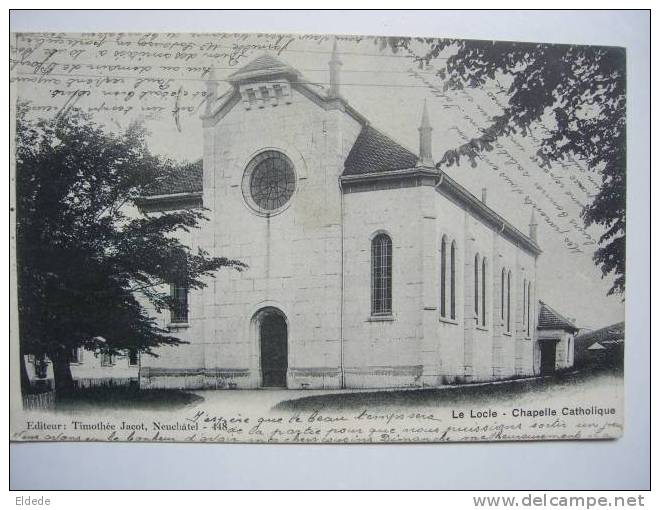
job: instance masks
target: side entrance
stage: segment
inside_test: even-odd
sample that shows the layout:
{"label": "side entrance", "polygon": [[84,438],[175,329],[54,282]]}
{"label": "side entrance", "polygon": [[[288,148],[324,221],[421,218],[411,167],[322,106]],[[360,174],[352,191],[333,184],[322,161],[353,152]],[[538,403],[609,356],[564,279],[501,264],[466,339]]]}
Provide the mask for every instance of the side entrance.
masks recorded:
{"label": "side entrance", "polygon": [[540,339],[540,350],[541,356],[540,369],[541,375],[550,375],[555,372],[556,362],[556,355],[557,339]]}

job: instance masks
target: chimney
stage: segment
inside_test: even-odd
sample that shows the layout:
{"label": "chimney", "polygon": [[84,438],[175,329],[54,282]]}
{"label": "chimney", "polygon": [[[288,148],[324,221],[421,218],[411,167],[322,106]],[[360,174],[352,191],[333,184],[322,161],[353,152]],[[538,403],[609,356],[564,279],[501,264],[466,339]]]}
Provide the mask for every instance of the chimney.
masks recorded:
{"label": "chimney", "polygon": [[532,208],[532,211],[529,226],[529,236],[532,240],[536,242],[537,240],[537,228],[538,226],[536,222],[534,210]]}
{"label": "chimney", "polygon": [[423,109],[421,124],[418,129],[419,133],[419,166],[434,166],[434,163],[432,153],[432,138],[431,134],[433,129],[430,124],[426,100],[425,98]]}
{"label": "chimney", "polygon": [[210,68],[209,76],[206,82],[206,96],[205,115],[210,116],[212,112],[212,108],[214,104],[217,97],[217,91],[218,83],[215,77],[215,72],[213,68]]}
{"label": "chimney", "polygon": [[481,191],[482,191],[482,195],[481,199],[482,203],[486,204],[487,202],[487,188],[485,187],[483,187]]}
{"label": "chimney", "polygon": [[337,41],[335,37],[333,44],[333,47],[331,56],[331,60],[329,61],[330,87],[328,93],[329,97],[334,98],[340,97],[340,70],[342,63],[339,57],[337,49]]}

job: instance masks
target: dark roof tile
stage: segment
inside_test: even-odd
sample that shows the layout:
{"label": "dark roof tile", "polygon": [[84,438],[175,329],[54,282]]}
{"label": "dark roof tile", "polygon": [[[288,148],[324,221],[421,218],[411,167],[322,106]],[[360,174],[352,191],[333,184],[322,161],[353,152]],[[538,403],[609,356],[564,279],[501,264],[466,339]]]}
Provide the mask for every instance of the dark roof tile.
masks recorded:
{"label": "dark roof tile", "polygon": [[582,333],[576,336],[576,341],[585,344],[591,344],[597,342],[603,345],[611,344],[612,342],[619,343],[623,341],[625,336],[625,322],[622,321],[600,329]]}
{"label": "dark roof tile", "polygon": [[144,196],[153,196],[173,194],[202,192],[202,160],[180,167],[174,169],[157,182]]}
{"label": "dark roof tile", "polygon": [[539,301],[539,316],[537,325],[538,329],[566,329],[574,331],[578,329],[575,324],[566,318],[558,312],[542,301]]}
{"label": "dark roof tile", "polygon": [[392,170],[414,168],[418,160],[417,156],[393,140],[367,124],[361,131],[346,160],[343,175],[355,175]]}

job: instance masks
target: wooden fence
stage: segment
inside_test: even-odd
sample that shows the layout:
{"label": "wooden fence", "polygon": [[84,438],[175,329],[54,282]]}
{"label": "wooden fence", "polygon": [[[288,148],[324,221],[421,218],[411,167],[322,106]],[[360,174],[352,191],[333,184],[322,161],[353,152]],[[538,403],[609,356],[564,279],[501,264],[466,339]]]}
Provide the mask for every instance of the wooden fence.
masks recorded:
{"label": "wooden fence", "polygon": [[55,399],[55,391],[48,391],[46,392],[30,394],[25,394],[22,396],[23,404],[23,409],[49,409],[53,407]]}

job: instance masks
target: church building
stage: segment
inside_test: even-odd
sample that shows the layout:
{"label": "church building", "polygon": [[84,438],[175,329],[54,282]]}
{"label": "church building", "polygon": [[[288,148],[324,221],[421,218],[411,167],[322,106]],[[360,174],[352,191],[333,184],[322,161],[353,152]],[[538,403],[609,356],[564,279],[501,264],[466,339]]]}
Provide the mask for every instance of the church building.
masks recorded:
{"label": "church building", "polygon": [[401,388],[484,381],[540,374],[542,352],[537,327],[537,260],[540,254],[533,215],[527,234],[521,231],[435,165],[432,150],[432,123],[425,105],[420,105],[419,149],[416,155],[374,127],[342,97],[340,74],[342,63],[335,47],[329,65],[329,87],[308,83],[296,69],[266,53],[229,76],[230,91],[218,96],[215,79],[208,80],[206,109],[203,114],[203,165],[161,183],[141,204],[146,214],[182,208],[205,207],[208,220],[184,239],[190,247],[247,263],[246,271],[222,270],[202,290],[189,291],[173,284],[172,294],[180,305],[162,317],[163,323],[188,344],[158,349],[159,357],[141,356],[140,387],[213,388]]}

